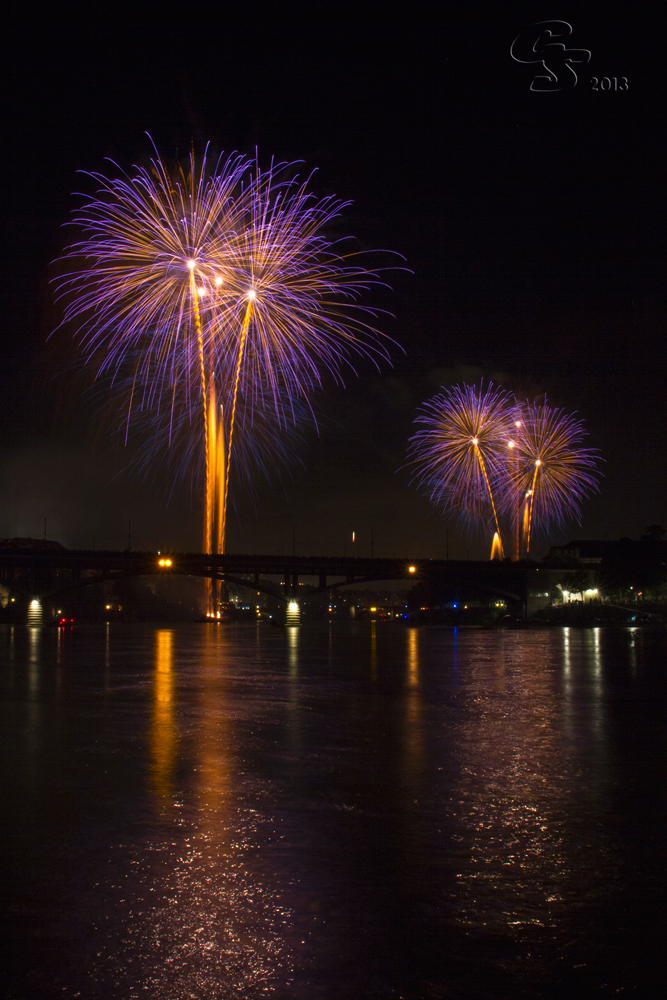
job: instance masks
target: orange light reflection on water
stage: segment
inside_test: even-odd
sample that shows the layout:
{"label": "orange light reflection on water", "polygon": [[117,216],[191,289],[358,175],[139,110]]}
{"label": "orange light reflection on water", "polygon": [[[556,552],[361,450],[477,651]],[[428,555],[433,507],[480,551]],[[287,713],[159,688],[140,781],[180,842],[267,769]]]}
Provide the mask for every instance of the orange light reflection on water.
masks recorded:
{"label": "orange light reflection on water", "polygon": [[419,794],[418,785],[423,761],[422,700],[420,688],[420,629],[410,627],[406,632],[406,684],[404,746],[405,775],[408,782],[408,794],[413,797]]}
{"label": "orange light reflection on water", "polygon": [[173,656],[173,648],[174,636],[172,630],[157,630],[156,635],[155,664],[154,670],[152,715],[150,736],[151,780],[158,798],[163,803],[169,800],[172,792],[172,774],[175,762],[177,737],[175,722],[175,686]]}
{"label": "orange light reflection on water", "polygon": [[[257,802],[247,802],[235,788],[235,774],[241,764],[234,743],[234,714],[230,701],[227,659],[230,640],[228,631],[207,628],[197,637],[198,697],[191,725],[179,741],[188,760],[187,792],[179,788],[177,773],[179,743],[176,722],[177,633],[167,630],[157,631],[150,736],[150,775],[162,822],[150,844],[137,849],[132,889],[133,907],[124,941],[108,959],[118,967],[119,983],[126,975],[157,1000],[184,1000],[191,997],[243,996],[269,984],[289,960],[291,912],[282,905],[275,887],[275,873],[263,872],[258,829],[265,819]],[[296,641],[290,650],[294,673],[299,650]],[[140,954],[141,969],[131,969]]]}
{"label": "orange light reflection on water", "polygon": [[377,678],[377,623],[374,619],[371,623],[370,661],[371,678],[374,682]]}

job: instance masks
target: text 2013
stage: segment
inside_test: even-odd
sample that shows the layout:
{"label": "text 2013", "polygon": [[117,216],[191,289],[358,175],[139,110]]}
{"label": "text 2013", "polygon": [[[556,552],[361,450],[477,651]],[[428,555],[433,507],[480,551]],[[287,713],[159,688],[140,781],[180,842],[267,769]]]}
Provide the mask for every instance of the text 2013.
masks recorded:
{"label": "text 2013", "polygon": [[591,77],[591,89],[595,91],[627,91],[629,88],[628,79],[624,76],[620,77]]}

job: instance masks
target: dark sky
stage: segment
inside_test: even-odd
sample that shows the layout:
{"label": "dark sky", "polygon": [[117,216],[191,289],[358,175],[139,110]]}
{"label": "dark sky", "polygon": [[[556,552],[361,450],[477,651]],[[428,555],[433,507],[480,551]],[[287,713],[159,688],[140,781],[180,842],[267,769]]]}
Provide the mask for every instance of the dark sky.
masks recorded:
{"label": "dark sky", "polygon": [[[104,156],[128,167],[148,153],[148,131],[166,158],[205,146],[303,162],[304,173],[316,167],[315,190],[355,200],[345,222],[362,246],[399,252],[413,273],[396,273],[393,294],[375,300],[394,314],[382,326],[404,348],[380,374],[362,366],[359,378],[321,398],[322,433],[306,437],[296,467],[270,484],[258,483],[255,502],[239,491],[229,536],[231,550],[291,550],[293,523],[299,552],[351,550],[350,533],[356,529],[358,554],[367,554],[373,527],[376,554],[444,555],[446,521],[411,485],[402,465],[416,407],[451,380],[484,376],[579,412],[606,461],[600,496],[585,504],[582,526],[569,525],[552,538],[637,536],[648,523],[667,523],[664,446],[664,61],[658,27],[644,4],[615,14],[606,4],[473,4],[456,13],[446,4],[233,5],[193,3],[182,9],[147,4],[26,8],[5,28],[3,309],[0,318],[2,425],[0,444],[0,536],[43,533],[68,545],[125,547],[131,518],[133,547],[200,547],[200,507],[184,486],[167,495],[164,477],[140,479],[126,468],[133,456],[91,424],[91,407],[65,373],[73,355],[64,339],[45,340],[58,320],[49,289],[49,265],[68,239],[62,228],[83,183],[76,170],[104,170]],[[568,45],[592,51],[575,87],[555,93],[530,92],[537,67],[511,60],[512,39],[536,22],[555,17],[574,26]],[[450,555],[485,554],[487,547],[450,526]],[[594,79],[609,78],[611,90],[594,89]]]}

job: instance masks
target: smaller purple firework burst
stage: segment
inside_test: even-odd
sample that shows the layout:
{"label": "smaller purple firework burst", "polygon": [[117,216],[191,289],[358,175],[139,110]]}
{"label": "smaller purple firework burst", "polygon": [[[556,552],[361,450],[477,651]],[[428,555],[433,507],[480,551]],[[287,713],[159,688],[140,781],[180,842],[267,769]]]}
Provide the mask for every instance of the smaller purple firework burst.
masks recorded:
{"label": "smaller purple firework burst", "polygon": [[514,538],[513,548],[517,557],[528,552],[531,536],[548,533],[551,528],[580,517],[581,502],[598,490],[600,456],[595,449],[581,447],[586,433],[581,420],[545,403],[518,402],[510,393],[490,385],[457,385],[441,392],[423,405],[414,422],[422,427],[410,440],[410,462],[416,466],[415,480],[428,491],[431,500],[446,510],[458,514],[467,526],[496,530],[505,541]]}

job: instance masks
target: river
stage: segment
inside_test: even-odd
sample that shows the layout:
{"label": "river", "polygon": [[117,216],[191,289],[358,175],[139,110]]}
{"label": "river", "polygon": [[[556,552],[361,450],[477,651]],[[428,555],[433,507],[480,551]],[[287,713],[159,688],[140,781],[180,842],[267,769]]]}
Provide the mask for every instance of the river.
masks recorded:
{"label": "river", "polygon": [[0,626],[3,920],[1,1000],[49,1000],[53,998],[183,1000],[377,1000],[490,1000],[608,996],[658,997],[664,995],[667,882],[667,631],[632,628],[497,632],[365,622],[278,629],[257,625],[85,625],[69,630]]}

